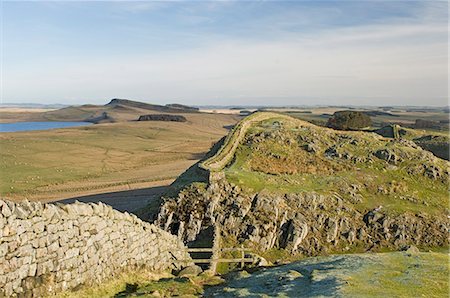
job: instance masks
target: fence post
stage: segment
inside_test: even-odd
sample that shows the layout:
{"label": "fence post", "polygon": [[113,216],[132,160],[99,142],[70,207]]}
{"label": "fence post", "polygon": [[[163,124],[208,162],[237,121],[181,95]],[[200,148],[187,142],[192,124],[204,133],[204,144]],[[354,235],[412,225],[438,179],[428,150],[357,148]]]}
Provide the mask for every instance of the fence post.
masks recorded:
{"label": "fence post", "polygon": [[221,258],[221,246],[220,229],[217,223],[216,223],[214,231],[213,247],[211,248],[213,249],[211,257],[214,261],[211,261],[210,266],[210,270],[215,274],[216,274],[218,262],[214,260],[217,259]]}
{"label": "fence post", "polygon": [[244,260],[245,256],[245,253],[243,245],[241,243],[241,260],[242,258],[241,263],[241,269],[243,269],[245,264]]}

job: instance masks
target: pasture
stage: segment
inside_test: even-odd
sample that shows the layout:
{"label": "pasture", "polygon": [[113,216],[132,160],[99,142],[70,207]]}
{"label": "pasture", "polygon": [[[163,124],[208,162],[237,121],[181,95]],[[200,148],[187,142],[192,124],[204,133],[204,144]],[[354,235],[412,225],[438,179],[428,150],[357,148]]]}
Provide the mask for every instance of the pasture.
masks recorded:
{"label": "pasture", "polygon": [[50,201],[98,193],[127,190],[168,185],[181,173],[201,158],[211,146],[228,132],[228,128],[238,121],[238,116],[229,115],[196,113],[186,115],[188,121],[184,123],[164,122],[159,121],[143,122],[134,121],[102,124],[83,127],[29,132],[0,133],[0,193],[2,197],[13,200],[27,199],[31,200]]}

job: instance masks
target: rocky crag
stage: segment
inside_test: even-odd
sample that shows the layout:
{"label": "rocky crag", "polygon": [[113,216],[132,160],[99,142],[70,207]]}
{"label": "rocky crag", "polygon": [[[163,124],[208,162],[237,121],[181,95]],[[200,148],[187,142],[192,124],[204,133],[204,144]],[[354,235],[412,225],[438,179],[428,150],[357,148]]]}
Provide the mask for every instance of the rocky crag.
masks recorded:
{"label": "rocky crag", "polygon": [[240,122],[226,139],[215,155],[200,164],[198,168],[209,172],[209,181],[189,183],[177,195],[165,198],[158,215],[157,224],[176,235],[185,242],[198,241],[202,231],[213,227],[220,231],[222,241],[229,245],[243,244],[260,252],[266,252],[274,249],[307,255],[315,255],[332,252],[396,249],[413,244],[421,247],[448,246],[448,162],[436,157],[407,140],[386,139],[374,133],[364,132],[343,132],[315,126],[309,123],[272,113],[256,113]]}
{"label": "rocky crag", "polygon": [[138,121],[168,121],[181,122],[185,122],[188,120],[183,116],[179,115],[163,114],[150,114],[148,115],[141,115],[138,119]]}
{"label": "rocky crag", "polygon": [[142,221],[135,216],[117,211],[106,205],[77,203],[65,205],[46,204],[25,202],[19,203],[0,200],[0,297],[39,297],[65,290],[73,289],[83,285],[91,285],[102,281],[124,270],[143,268],[156,272],[181,268],[189,264],[190,257],[183,243],[174,236],[151,224]]}
{"label": "rocky crag", "polygon": [[450,160],[450,140],[448,135],[439,134],[435,135],[430,135],[424,132],[420,133],[413,129],[408,128],[404,128],[394,124],[395,125],[389,125],[373,131],[374,132],[385,137],[390,138],[400,139],[401,138],[412,141],[423,149],[429,151],[438,157],[446,160]]}

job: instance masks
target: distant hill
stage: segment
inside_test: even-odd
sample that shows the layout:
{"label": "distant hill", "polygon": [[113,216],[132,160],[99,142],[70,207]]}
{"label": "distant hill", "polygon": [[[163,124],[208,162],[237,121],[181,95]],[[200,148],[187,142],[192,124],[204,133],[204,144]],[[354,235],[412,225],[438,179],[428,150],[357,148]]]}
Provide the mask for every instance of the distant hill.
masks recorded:
{"label": "distant hill", "polygon": [[99,105],[87,104],[79,106],[68,106],[55,110],[38,113],[34,113],[31,115],[29,120],[25,119],[21,119],[21,121],[82,121],[96,123],[103,123],[129,121],[137,121],[141,115],[156,114],[162,114],[166,113],[175,114],[186,114],[199,113],[197,108],[187,106],[179,104],[169,104],[165,106],[141,102],[125,99],[119,99],[115,98],[105,105]]}
{"label": "distant hill", "polygon": [[1,106],[3,108],[22,108],[41,109],[55,109],[67,107],[69,105],[61,104],[47,104],[29,103],[2,103]]}
{"label": "distant hill", "polygon": [[168,107],[178,109],[194,111],[199,111],[199,108],[195,107],[186,106],[186,105],[179,104],[173,103],[175,104],[167,104],[166,107]]}
{"label": "distant hill", "polygon": [[159,105],[150,104],[136,101],[125,99],[119,99],[115,98],[117,99],[113,99],[107,104],[104,106],[114,106],[119,105],[148,110],[151,110],[163,112],[177,113],[184,112],[182,113],[197,112],[198,109],[191,107],[179,104],[169,104],[165,106]]}

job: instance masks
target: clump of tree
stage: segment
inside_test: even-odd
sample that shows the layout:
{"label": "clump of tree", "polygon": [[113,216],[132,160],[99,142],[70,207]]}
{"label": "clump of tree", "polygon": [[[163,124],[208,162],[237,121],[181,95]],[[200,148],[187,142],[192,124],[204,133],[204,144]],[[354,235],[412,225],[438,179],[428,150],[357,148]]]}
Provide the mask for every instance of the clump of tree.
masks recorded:
{"label": "clump of tree", "polygon": [[334,129],[343,130],[356,130],[367,127],[370,127],[372,124],[371,118],[366,114],[362,112],[358,111],[337,111],[328,119],[327,126]]}

